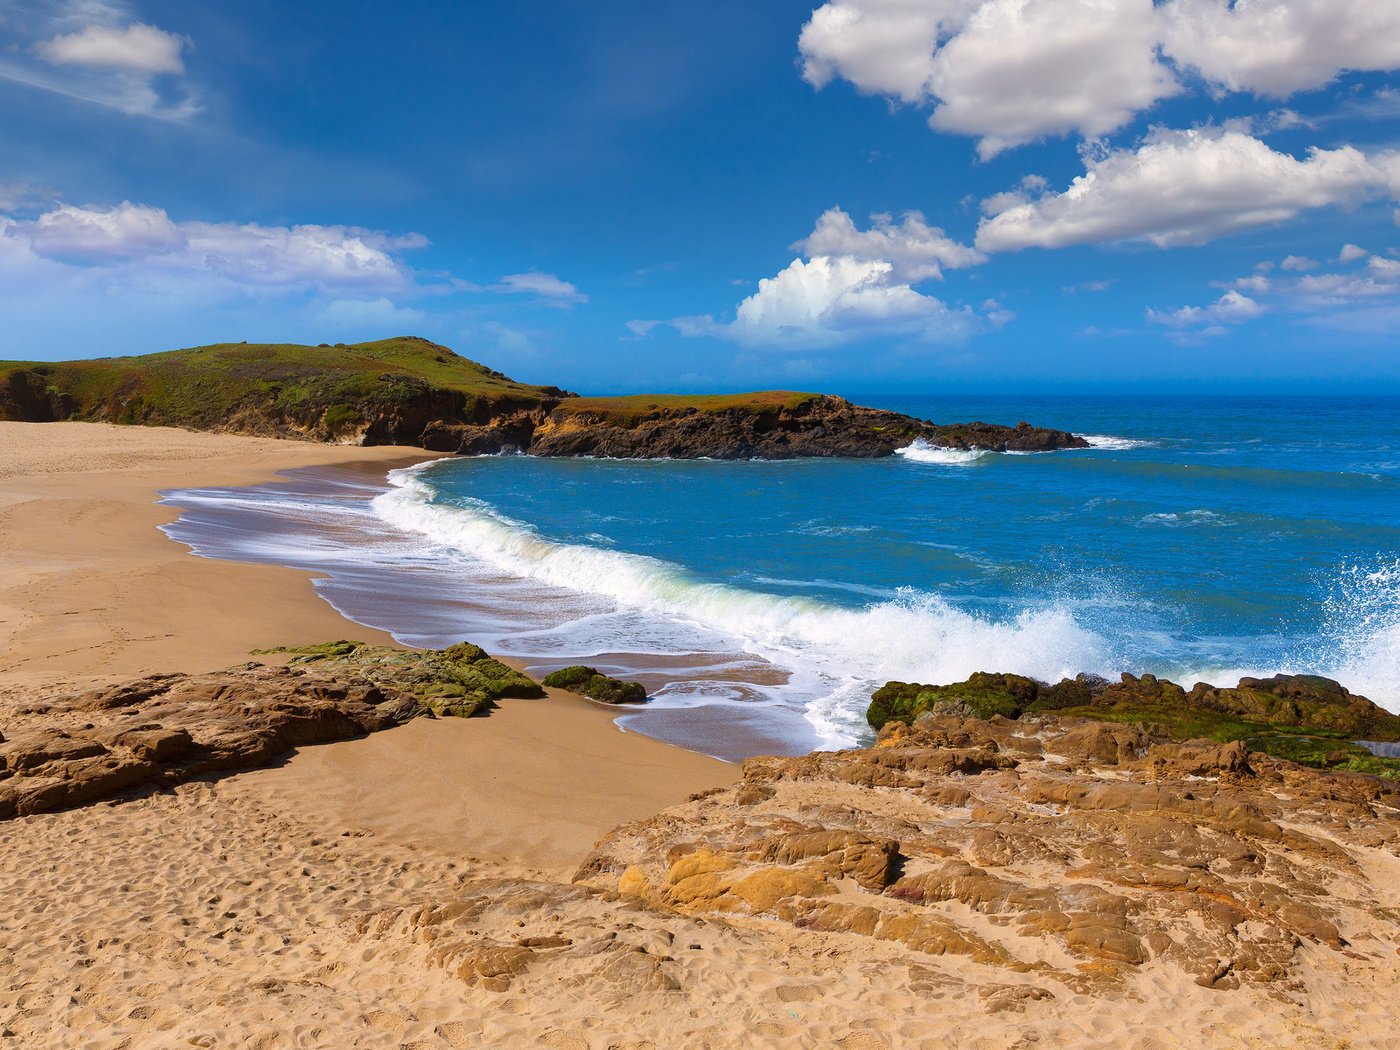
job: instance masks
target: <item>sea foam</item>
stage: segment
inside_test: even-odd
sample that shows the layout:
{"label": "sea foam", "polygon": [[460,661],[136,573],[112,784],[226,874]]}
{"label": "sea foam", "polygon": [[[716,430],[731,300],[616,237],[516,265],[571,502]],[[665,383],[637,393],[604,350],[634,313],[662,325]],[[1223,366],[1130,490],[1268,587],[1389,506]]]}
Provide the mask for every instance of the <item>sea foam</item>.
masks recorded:
{"label": "sea foam", "polygon": [[993,453],[987,450],[975,449],[968,450],[947,448],[931,445],[921,438],[917,438],[910,445],[896,450],[895,454],[913,462],[931,464],[963,466],[975,463]]}
{"label": "sea foam", "polygon": [[510,519],[483,502],[464,498],[451,505],[436,502],[436,492],[414,467],[389,475],[394,488],[374,500],[374,510],[383,520],[442,546],[488,562],[506,573],[609,600],[617,606],[712,631],[809,683],[805,714],[822,736],[834,743],[852,743],[863,730],[863,717],[870,690],[889,679],[932,682],[960,681],[975,671],[993,669],[1054,681],[1081,671],[1108,672],[1120,663],[1109,640],[1079,623],[1070,609],[1057,603],[1023,611],[999,621],[959,610],[938,595],[910,590],[863,608],[843,608],[807,598],[778,596],[700,580],[676,565],[647,556],[549,540],[528,524]]}

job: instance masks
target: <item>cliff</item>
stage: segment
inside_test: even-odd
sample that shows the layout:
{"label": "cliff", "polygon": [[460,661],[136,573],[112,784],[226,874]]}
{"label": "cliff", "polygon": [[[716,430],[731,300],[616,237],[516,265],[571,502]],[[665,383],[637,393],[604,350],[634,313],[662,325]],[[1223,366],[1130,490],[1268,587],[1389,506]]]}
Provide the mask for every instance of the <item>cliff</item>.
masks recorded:
{"label": "cliff", "polygon": [[438,451],[477,454],[517,451],[546,456],[714,458],[882,457],[917,439],[950,448],[1029,452],[1088,446],[1071,433],[1022,425],[1012,427],[981,423],[938,425],[892,412],[860,407],[834,396],[783,391],[707,396],[580,397],[559,387],[522,384],[425,339],[406,337],[356,345],[222,344],[135,357],[49,363],[0,361],[0,419],[35,422],[77,420],[222,431],[342,443],[415,445]]}

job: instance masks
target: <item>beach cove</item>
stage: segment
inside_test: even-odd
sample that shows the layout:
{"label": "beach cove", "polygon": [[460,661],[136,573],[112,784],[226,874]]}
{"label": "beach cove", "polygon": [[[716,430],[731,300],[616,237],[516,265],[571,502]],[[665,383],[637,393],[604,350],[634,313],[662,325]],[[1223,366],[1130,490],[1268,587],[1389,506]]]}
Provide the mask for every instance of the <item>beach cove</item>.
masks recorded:
{"label": "beach cove", "polygon": [[[0,989],[0,1028],[23,1047],[533,1045],[557,1047],[774,1046],[1029,1046],[1041,1039],[1084,1046],[1245,1046],[1261,1035],[1282,1046],[1372,1045],[1385,1042],[1384,969],[1356,973],[1351,987],[1333,984],[1330,947],[1302,949],[1320,993],[1349,1003],[1339,1029],[1306,998],[1284,1003],[1247,985],[1229,992],[1179,979],[1166,959],[1132,971],[1132,1010],[1105,987],[1084,983],[1077,994],[960,951],[911,952],[907,943],[738,914],[717,922],[646,904],[646,853],[635,862],[638,896],[597,895],[572,881],[669,827],[682,836],[757,802],[764,827],[821,815],[833,788],[796,783],[773,800],[759,781],[733,789],[739,769],[615,727],[615,713],[566,694],[542,700],[503,701],[487,718],[419,720],[360,739],[303,749],[278,766],[0,824],[0,890],[14,906],[0,935],[9,962]],[[279,470],[368,463],[381,472],[423,459],[421,450],[351,448],[90,424],[1,424],[4,582],[1,696],[5,705],[152,673],[209,671],[247,661],[250,649],[309,644],[347,635],[390,646],[393,639],[343,619],[317,597],[305,571],[193,557],[158,531],[176,512],[156,503],[158,490],[263,484]],[[515,974],[522,953],[547,953],[549,963]],[[993,945],[1001,935],[983,921],[972,926]],[[680,803],[668,824],[645,819]]]}

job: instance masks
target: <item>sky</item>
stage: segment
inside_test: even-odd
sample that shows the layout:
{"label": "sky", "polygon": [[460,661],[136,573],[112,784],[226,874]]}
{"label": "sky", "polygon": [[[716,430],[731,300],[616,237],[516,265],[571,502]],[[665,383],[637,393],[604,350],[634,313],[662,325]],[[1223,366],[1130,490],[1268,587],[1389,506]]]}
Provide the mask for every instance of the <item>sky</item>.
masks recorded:
{"label": "sky", "polygon": [[42,360],[123,355],[228,341],[349,342],[417,333],[517,377],[592,392],[728,390],[772,386],[853,393],[1064,392],[1400,392],[1400,2],[1377,0],[715,0],[697,6],[637,0],[484,2],[0,0],[0,358]]}

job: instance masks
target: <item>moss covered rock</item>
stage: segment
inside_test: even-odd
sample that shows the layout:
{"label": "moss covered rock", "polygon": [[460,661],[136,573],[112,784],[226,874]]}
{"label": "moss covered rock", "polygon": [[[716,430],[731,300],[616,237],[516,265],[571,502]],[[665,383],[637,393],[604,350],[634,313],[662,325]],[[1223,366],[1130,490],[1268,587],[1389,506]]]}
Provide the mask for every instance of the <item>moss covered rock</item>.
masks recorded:
{"label": "moss covered rock", "polygon": [[600,673],[594,668],[582,665],[575,665],[553,672],[543,680],[543,685],[576,693],[604,703],[615,704],[644,703],[648,696],[645,689],[639,682],[626,682]]}
{"label": "moss covered rock", "polygon": [[1199,682],[1188,691],[1174,682],[1151,675],[1123,675],[1118,683],[1086,675],[1049,685],[1018,675],[978,673],[963,682],[940,686],[890,682],[874,693],[866,717],[877,731],[891,721],[911,724],[924,715],[950,714],[1011,718],[1048,713],[1144,727],[1154,737],[1178,740],[1207,739],[1223,743],[1242,741],[1249,748],[1316,768],[1349,770],[1400,778],[1400,759],[1378,757],[1357,741],[1383,742],[1400,740],[1400,718],[1327,678],[1302,675],[1278,675],[1268,679],[1246,678],[1230,689]]}
{"label": "moss covered rock", "polygon": [[342,640],[315,645],[262,651],[292,654],[291,664],[326,664],[352,670],[376,685],[408,693],[426,710],[436,715],[464,717],[488,711],[499,698],[541,698],[545,692],[534,680],[494,659],[478,646],[465,642],[440,650],[406,650]]}

